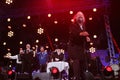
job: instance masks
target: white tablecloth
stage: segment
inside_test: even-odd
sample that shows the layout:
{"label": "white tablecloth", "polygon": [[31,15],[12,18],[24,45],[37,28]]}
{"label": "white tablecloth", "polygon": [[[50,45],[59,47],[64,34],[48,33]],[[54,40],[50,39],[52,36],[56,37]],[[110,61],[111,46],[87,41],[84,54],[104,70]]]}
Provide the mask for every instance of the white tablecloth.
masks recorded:
{"label": "white tablecloth", "polygon": [[49,62],[47,65],[47,73],[50,73],[50,68],[55,67],[57,67],[60,72],[64,70],[67,72],[68,75],[69,71],[68,73],[69,65],[68,63],[63,61],[58,61],[60,62]]}

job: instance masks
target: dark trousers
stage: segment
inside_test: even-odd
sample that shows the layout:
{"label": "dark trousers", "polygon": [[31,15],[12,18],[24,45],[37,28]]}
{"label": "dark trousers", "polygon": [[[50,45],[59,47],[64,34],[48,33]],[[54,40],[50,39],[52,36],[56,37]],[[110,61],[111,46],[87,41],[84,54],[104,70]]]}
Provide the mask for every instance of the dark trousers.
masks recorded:
{"label": "dark trousers", "polygon": [[46,72],[46,69],[47,65],[45,64],[40,64],[40,72]]}
{"label": "dark trousers", "polygon": [[77,59],[75,61],[74,59],[72,64],[73,70],[73,75],[75,76],[72,76],[76,79],[74,80],[86,80],[84,79],[85,75],[84,77],[85,67],[85,61],[84,61]]}
{"label": "dark trousers", "polygon": [[18,72],[22,73],[22,64],[16,64],[16,72]]}

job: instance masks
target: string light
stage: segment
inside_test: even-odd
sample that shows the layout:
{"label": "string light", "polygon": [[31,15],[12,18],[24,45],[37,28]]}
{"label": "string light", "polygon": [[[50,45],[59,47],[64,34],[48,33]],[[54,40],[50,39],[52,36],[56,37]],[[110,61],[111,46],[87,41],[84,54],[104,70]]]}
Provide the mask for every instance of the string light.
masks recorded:
{"label": "string light", "polygon": [[96,40],[97,36],[98,35],[93,35],[93,39],[94,37]]}
{"label": "string light", "polygon": [[31,19],[31,16],[27,16],[27,19]]}
{"label": "string light", "polygon": [[73,11],[69,11],[69,14],[73,14]]}
{"label": "string light", "polygon": [[20,44],[23,44],[22,40],[21,42],[20,40]]}
{"label": "string light", "polygon": [[25,27],[28,25],[24,24],[21,26]]}
{"label": "string light", "polygon": [[93,12],[96,12],[98,10],[95,8],[93,8]]}
{"label": "string light", "polygon": [[11,18],[7,18],[7,21],[10,22],[11,20]]}
{"label": "string light", "polygon": [[74,22],[74,19],[71,19],[71,22]]}
{"label": "string light", "polygon": [[93,20],[93,18],[91,17],[89,17],[89,20]]}
{"label": "string light", "polygon": [[58,42],[58,38],[55,38],[55,42]]}
{"label": "string light", "polygon": [[4,47],[6,44],[6,42],[3,42]]}
{"label": "string light", "polygon": [[53,16],[49,13],[48,16],[49,17]]}
{"label": "string light", "polygon": [[8,29],[11,29],[11,26],[8,26]]}
{"label": "string light", "polygon": [[59,23],[57,22],[59,21],[54,21],[55,24]]}
{"label": "string light", "polygon": [[36,43],[39,43],[39,40],[36,40]]}

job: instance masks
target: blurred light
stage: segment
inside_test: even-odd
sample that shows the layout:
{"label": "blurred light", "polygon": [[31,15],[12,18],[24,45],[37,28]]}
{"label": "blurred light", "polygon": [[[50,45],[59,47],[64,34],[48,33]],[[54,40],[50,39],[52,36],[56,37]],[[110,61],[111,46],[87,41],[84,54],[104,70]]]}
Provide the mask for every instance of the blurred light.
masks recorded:
{"label": "blurred light", "polygon": [[27,19],[31,19],[31,16],[27,16]]}
{"label": "blurred light", "polygon": [[11,18],[8,18],[7,21],[10,22],[11,20]]}
{"label": "blurred light", "polygon": [[74,22],[74,19],[71,19],[71,22]]}
{"label": "blurred light", "polygon": [[39,40],[36,40],[36,43],[39,43]]}
{"label": "blurred light", "polygon": [[48,46],[44,46],[48,49],[50,47]]}
{"label": "blurred light", "polygon": [[107,66],[106,69],[107,71],[111,72],[112,71],[112,67],[111,66]]}
{"label": "blurred light", "polygon": [[21,25],[24,27],[26,27],[26,24]]}
{"label": "blurred light", "polygon": [[113,76],[114,75],[114,71],[113,71],[111,66],[106,66],[104,70],[105,71],[103,71],[105,76]]}
{"label": "blurred light", "polygon": [[20,40],[19,44],[23,44],[22,40],[21,42]]}
{"label": "blurred light", "polygon": [[9,4],[13,3],[13,0],[5,0],[7,1],[4,3]]}
{"label": "blurred light", "polygon": [[93,42],[90,42],[91,47],[93,44]]}
{"label": "blurred light", "polygon": [[58,79],[60,74],[60,73],[57,67],[53,67],[51,68],[50,69],[51,75],[52,75],[54,79]]}
{"label": "blurred light", "polygon": [[73,11],[69,11],[69,14],[73,14]]}
{"label": "blurred light", "polygon": [[96,49],[94,47],[90,47],[92,48],[89,48],[89,51],[92,53],[96,52]]}
{"label": "blurred light", "polygon": [[98,10],[95,8],[93,8],[93,12],[96,12]]}
{"label": "blurred light", "polygon": [[8,48],[7,51],[10,51],[10,48]]}
{"label": "blurred light", "polygon": [[90,17],[89,16],[89,20],[92,20],[94,18]]}
{"label": "blurred light", "polygon": [[53,16],[49,13],[48,16],[49,17]]}
{"label": "blurred light", "polygon": [[10,69],[12,66],[13,65],[9,65]]}
{"label": "blurred light", "polygon": [[11,53],[9,52],[5,55],[7,56],[11,56]]}
{"label": "blurred light", "polygon": [[9,37],[11,37],[15,34],[14,33],[13,31],[9,31],[8,34]]}
{"label": "blurred light", "polygon": [[12,75],[13,71],[11,70],[9,70],[8,73],[8,75]]}
{"label": "blurred light", "polygon": [[97,36],[98,35],[93,35],[93,39],[94,37],[96,40]]}
{"label": "blurred light", "polygon": [[35,45],[36,48],[38,48],[38,45]]}
{"label": "blurred light", "polygon": [[8,29],[11,29],[11,26],[8,26]]}
{"label": "blurred light", "polygon": [[58,42],[58,38],[55,38],[55,42]]}
{"label": "blurred light", "polygon": [[43,34],[44,33],[44,29],[40,28],[37,30],[38,35],[39,34]]}
{"label": "blurred light", "polygon": [[59,21],[54,21],[55,24],[59,23],[57,22]]}
{"label": "blurred light", "polygon": [[6,44],[6,42],[3,42],[4,47]]}

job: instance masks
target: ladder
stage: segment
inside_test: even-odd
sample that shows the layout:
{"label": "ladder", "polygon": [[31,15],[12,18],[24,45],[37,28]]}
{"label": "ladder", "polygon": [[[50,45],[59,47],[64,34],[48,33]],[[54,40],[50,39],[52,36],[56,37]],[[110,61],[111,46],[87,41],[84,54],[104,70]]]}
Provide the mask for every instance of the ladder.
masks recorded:
{"label": "ladder", "polygon": [[110,65],[114,64],[115,60],[114,61],[115,56],[115,52],[113,43],[112,39],[112,35],[109,22],[109,17],[106,15],[104,15],[105,26],[106,32],[107,37],[108,47],[110,58]]}

